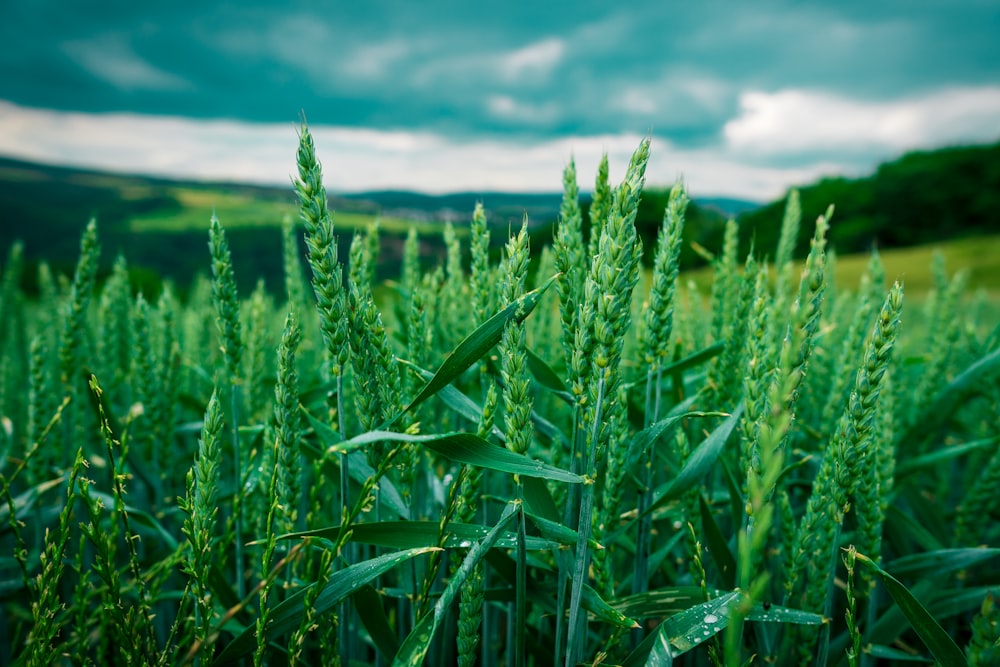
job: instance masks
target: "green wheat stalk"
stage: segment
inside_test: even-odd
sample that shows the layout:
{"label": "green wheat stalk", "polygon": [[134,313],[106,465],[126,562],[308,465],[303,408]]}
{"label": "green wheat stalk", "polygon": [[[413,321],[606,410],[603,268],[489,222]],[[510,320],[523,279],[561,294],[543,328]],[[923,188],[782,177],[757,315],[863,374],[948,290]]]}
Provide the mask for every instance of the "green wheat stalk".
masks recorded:
{"label": "green wheat stalk", "polygon": [[43,667],[51,664],[51,656],[59,654],[58,637],[65,624],[64,603],[59,600],[60,585],[65,567],[65,555],[70,532],[70,524],[73,506],[78,495],[78,480],[86,464],[81,447],[79,448],[69,472],[66,491],[66,500],[58,516],[58,528],[54,535],[46,529],[43,551],[39,555],[39,571],[31,583],[32,600],[31,605],[31,626],[23,645],[25,650],[20,659],[26,667]]}
{"label": "green wheat stalk", "polygon": [[[462,667],[473,667],[476,662],[477,648],[480,643],[480,630],[483,618],[485,595],[485,576],[482,564],[478,564],[472,571],[460,591],[457,643],[458,655],[458,664]],[[467,466],[462,479],[456,518],[460,522],[471,523],[477,514],[479,501],[483,486],[483,470],[477,467]],[[495,383],[490,383],[487,388],[482,413],[477,430],[479,437],[486,439],[492,433],[499,399]],[[454,570],[459,564],[457,554],[452,564]]]}
{"label": "green wheat stalk", "polygon": [[[897,282],[890,291],[881,309],[866,345],[864,359],[855,376],[854,388],[837,430],[826,450],[802,519],[799,526],[793,558],[793,568],[786,585],[789,593],[802,582],[801,608],[808,610],[822,609],[827,598],[839,529],[862,476],[861,466],[865,457],[878,455],[870,447],[878,400],[896,339],[903,296],[902,288]],[[802,658],[807,660],[807,652],[803,651]]]}
{"label": "green wheat stalk", "polygon": [[561,343],[567,357],[572,354],[575,332],[579,325],[579,307],[583,294],[582,286],[588,263],[585,252],[575,163],[571,160],[563,172],[563,194],[553,246],[555,266],[559,274],[556,284],[561,322]]}
{"label": "green wheat stalk", "polygon": [[[301,128],[297,159],[299,177],[294,184],[300,203],[299,209],[306,231],[307,258],[312,271],[312,285],[315,296],[321,334],[336,386],[336,415],[340,434],[346,438],[346,404],[344,398],[344,377],[350,352],[346,297],[343,288],[343,271],[337,257],[337,242],[334,236],[332,216],[328,209],[327,194],[323,183],[322,168],[316,156],[314,141],[304,123]],[[349,472],[347,454],[340,457],[340,503],[342,513],[348,509]]]}
{"label": "green wheat stalk", "polygon": [[87,225],[81,238],[80,253],[69,295],[62,318],[57,356],[59,364],[59,376],[64,396],[71,396],[74,401],[67,412],[64,424],[63,460],[69,460],[73,442],[84,442],[81,420],[83,415],[81,406],[83,394],[79,379],[79,370],[82,366],[86,347],[85,336],[87,310],[94,287],[100,252],[96,221],[92,218]]}
{"label": "green wheat stalk", "polygon": [[217,216],[213,212],[209,232],[213,279],[213,299],[219,336],[225,369],[230,385],[232,424],[231,438],[233,450],[233,484],[234,488],[233,511],[235,534],[234,554],[237,596],[242,598],[245,593],[243,554],[243,519],[242,512],[243,476],[244,466],[239,432],[240,388],[242,382],[241,369],[244,348],[241,333],[240,308],[231,257],[226,236]]}
{"label": "green wheat stalk", "polygon": [[625,444],[604,438],[614,437],[605,424],[612,423],[626,406],[618,401],[618,386],[622,379],[620,365],[625,335],[631,324],[631,304],[632,292],[637,282],[641,247],[634,224],[649,155],[649,139],[643,141],[633,155],[624,180],[615,193],[606,225],[602,228],[598,249],[586,281],[585,299],[594,309],[593,332],[594,347],[591,358],[587,403],[583,412],[582,430],[584,439],[580,469],[590,480],[582,491],[577,527],[578,537],[568,616],[566,665],[574,665],[581,657],[586,639],[586,617],[581,614],[581,598],[590,560],[588,540],[593,518],[594,498],[593,480],[598,466],[598,444],[603,442],[605,451]]}
{"label": "green wheat stalk", "polygon": [[196,462],[186,477],[186,499],[179,503],[181,508],[187,515],[182,530],[190,545],[190,553],[183,567],[190,580],[195,604],[195,617],[193,627],[193,636],[196,643],[201,644],[207,641],[213,625],[213,596],[209,585],[210,573],[217,551],[217,489],[220,479],[220,438],[223,427],[223,417],[217,393],[213,392],[206,409]]}

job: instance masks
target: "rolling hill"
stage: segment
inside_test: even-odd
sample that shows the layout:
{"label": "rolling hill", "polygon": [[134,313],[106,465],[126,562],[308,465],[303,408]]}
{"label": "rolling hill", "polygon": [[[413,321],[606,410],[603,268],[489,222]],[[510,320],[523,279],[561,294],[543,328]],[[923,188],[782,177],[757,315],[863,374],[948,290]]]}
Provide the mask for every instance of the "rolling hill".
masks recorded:
{"label": "rolling hill", "polygon": [[[208,262],[206,243],[208,220],[214,209],[228,231],[242,289],[249,289],[260,275],[276,290],[280,284],[279,225],[287,217],[296,218],[296,199],[292,188],[225,183],[185,182],[42,165],[0,158],[0,254],[16,240],[23,240],[28,266],[44,258],[54,270],[69,273],[77,257],[80,232],[91,215],[98,218],[105,267],[121,252],[137,274],[152,282],[169,275],[182,289],[196,272],[207,270]],[[880,166],[871,176],[856,179],[828,178],[799,188],[805,227],[831,203],[837,206],[830,234],[831,245],[842,255],[877,247],[887,249],[1000,233],[1000,143],[911,153]],[[395,275],[402,238],[411,223],[421,231],[423,253],[429,258],[442,256],[440,233],[445,221],[466,222],[477,200],[484,202],[491,222],[503,231],[527,212],[535,246],[551,238],[552,224],[558,213],[561,194],[465,193],[438,195],[393,191],[331,196],[342,253],[345,257],[352,233],[379,218],[385,241],[381,263],[382,276]],[[720,249],[726,217],[738,215],[743,254],[753,245],[764,256],[775,249],[785,202],[784,198],[762,206],[747,201],[718,198],[695,201],[687,211],[682,267],[695,268],[705,259],[691,249],[696,245],[712,250]],[[647,187],[635,221],[649,255],[669,192]],[[809,233],[804,230],[799,239],[799,256],[807,251]]]}
{"label": "rolling hill", "polygon": [[[1000,143],[989,145],[961,147],[907,153],[896,160],[880,165],[871,176],[856,179],[830,178],[799,188],[804,221],[813,220],[831,204],[836,206],[830,232],[830,243],[842,254],[866,251],[872,247],[887,248],[907,247],[953,239],[1000,233]],[[781,199],[739,216],[743,247],[748,248],[751,239],[755,239],[757,247],[770,249],[776,246],[786,199]],[[800,235],[798,251],[802,257],[808,250],[809,234]]]}

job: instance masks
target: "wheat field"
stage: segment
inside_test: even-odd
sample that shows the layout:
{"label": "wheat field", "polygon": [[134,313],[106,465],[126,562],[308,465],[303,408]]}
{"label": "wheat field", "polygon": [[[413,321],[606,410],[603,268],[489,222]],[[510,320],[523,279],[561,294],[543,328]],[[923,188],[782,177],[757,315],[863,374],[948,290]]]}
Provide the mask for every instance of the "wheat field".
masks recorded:
{"label": "wheat field", "polygon": [[[83,230],[76,272],[67,279],[39,266],[37,299],[21,293],[22,248],[13,246],[3,267],[0,336],[0,663],[16,665],[773,665],[1000,664],[1000,614],[993,599],[1000,584],[1000,343],[990,304],[968,293],[966,276],[936,261],[927,297],[915,307],[875,253],[856,284],[833,284],[835,258],[825,242],[835,211],[808,222],[791,196],[778,246],[738,257],[736,222],[730,221],[706,292],[677,272],[687,196],[680,184],[673,189],[650,267],[643,267],[634,222],[650,147],[642,142],[617,186],[602,162],[585,226],[573,162],[564,172],[564,198],[552,246],[531,249],[525,228],[511,232],[498,262],[490,253],[491,228],[481,207],[471,213],[468,234],[445,228],[446,261],[422,266],[417,232],[411,228],[398,277],[375,298],[379,227],[353,237],[349,257],[337,257],[336,229],[309,129],[302,127],[297,155],[300,220],[284,225],[284,288],[238,295],[223,219],[207,221],[206,272],[182,303],[168,284],[159,296],[132,292],[123,256],[98,288],[99,234],[95,220]],[[791,254],[800,232],[813,238],[807,260],[796,265]]]}

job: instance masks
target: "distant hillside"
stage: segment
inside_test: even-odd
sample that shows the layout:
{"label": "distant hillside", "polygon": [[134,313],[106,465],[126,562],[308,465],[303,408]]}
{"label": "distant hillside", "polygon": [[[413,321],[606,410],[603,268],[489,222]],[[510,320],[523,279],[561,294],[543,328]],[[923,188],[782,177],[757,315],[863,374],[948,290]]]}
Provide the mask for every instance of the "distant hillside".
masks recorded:
{"label": "distant hillside", "polygon": [[[280,246],[280,224],[285,217],[297,218],[297,198],[291,185],[276,187],[241,184],[180,181],[37,164],[0,157],[0,263],[12,243],[21,240],[29,267],[44,259],[57,273],[70,274],[78,256],[80,233],[90,217],[97,217],[102,251],[102,267],[106,270],[119,252],[126,256],[136,283],[157,283],[160,276],[171,277],[182,290],[196,273],[208,271],[207,228],[214,210],[227,230],[241,290],[250,290],[260,275],[273,290],[281,287],[281,255],[273,250]],[[342,257],[346,257],[352,234],[379,219],[384,239],[380,262],[380,276],[396,276],[404,234],[414,223],[421,232],[421,249],[428,263],[439,261],[445,249],[441,237],[444,222],[468,222],[477,201],[484,202],[490,223],[505,230],[527,213],[534,229],[550,227],[558,212],[562,194],[470,193],[435,195],[407,192],[372,192],[330,196]],[[503,234],[495,233],[495,244],[502,245]],[[35,277],[31,267],[25,274],[29,281]]]}
{"label": "distant hillside", "polygon": [[761,207],[762,203],[759,201],[754,201],[723,197],[699,197],[697,200],[698,204],[704,208],[712,209],[726,216],[738,216],[749,211],[755,210]]}
{"label": "distant hillside", "polygon": [[[77,257],[80,232],[91,215],[98,218],[105,268],[120,252],[146,281],[169,275],[182,289],[196,272],[208,270],[207,231],[209,217],[214,209],[228,230],[241,289],[249,289],[263,275],[272,289],[281,289],[281,266],[279,226],[284,217],[296,218],[296,198],[291,186],[270,187],[228,183],[185,182],[40,165],[0,158],[0,258],[15,240],[24,240],[28,265],[43,259],[59,272],[70,273]],[[1000,144],[908,154],[882,166],[870,177],[858,179],[830,178],[800,188],[804,227],[799,239],[800,256],[807,251],[811,221],[833,202],[836,212],[830,234],[832,246],[842,254],[867,250],[873,245],[890,248],[1000,232]],[[466,222],[478,200],[485,204],[498,246],[508,225],[517,224],[527,212],[535,248],[550,239],[562,194],[464,193],[441,195],[385,191],[331,196],[343,257],[353,230],[367,226],[378,215],[385,238],[380,263],[382,277],[398,271],[402,237],[413,222],[422,232],[422,251],[429,262],[438,261],[444,251],[439,234],[443,221]],[[692,248],[720,249],[726,217],[739,215],[743,253],[753,240],[761,255],[775,252],[785,199],[762,206],[736,199],[706,198],[692,203],[687,211],[682,266],[689,269],[705,262]],[[665,189],[646,188],[635,220],[649,260],[669,195]],[[581,201],[587,221],[588,199]]]}
{"label": "distant hillside", "polygon": [[[875,245],[881,248],[903,247],[1000,232],[1000,143],[991,145],[953,148],[909,153],[894,161],[882,164],[871,176],[857,179],[830,178],[799,188],[803,214],[803,231],[798,239],[799,256],[807,253],[812,221],[832,203],[836,207],[829,234],[831,243],[839,253],[863,252]],[[762,252],[772,253],[776,247],[786,200],[782,199],[739,216],[743,247],[748,249],[751,238]]]}
{"label": "distant hillside", "polygon": [[448,221],[468,221],[477,202],[482,202],[488,216],[494,224],[501,223],[519,222],[524,214],[528,215],[530,223],[536,225],[548,222],[557,216],[562,197],[561,193],[522,193],[472,192],[435,195],[406,191],[372,191],[368,192],[338,195],[344,199],[371,207],[385,214],[419,220]]}
{"label": "distant hillside", "polygon": [[[102,271],[108,268],[120,252],[126,256],[135,282],[157,284],[162,277],[170,277],[183,290],[197,272],[208,272],[207,228],[213,210],[226,227],[237,267],[237,278],[243,291],[251,289],[258,276],[266,276],[272,289],[280,286],[281,256],[271,250],[280,246],[280,224],[284,217],[296,217],[296,198],[292,186],[270,187],[229,183],[187,182],[42,165],[0,158],[0,259],[15,240],[23,241],[29,282],[36,274],[30,267],[44,259],[57,273],[70,274],[78,257],[80,235],[90,216],[98,218]],[[350,226],[370,224],[376,205],[337,198],[332,202],[342,214],[343,250],[350,241]]]}
{"label": "distant hillside", "polygon": [[[291,186],[270,186],[173,180],[37,164],[0,157],[0,255],[16,240],[23,240],[29,265],[44,259],[57,271],[69,274],[77,258],[80,234],[89,217],[97,216],[102,248],[102,265],[108,268],[117,253],[124,253],[135,273],[155,281],[159,275],[172,277],[182,288],[196,272],[208,270],[206,238],[209,216],[215,211],[228,231],[242,288],[249,289],[261,274],[273,288],[280,285],[280,254],[268,252],[279,244],[278,226],[286,215],[296,219],[296,198]],[[438,257],[444,249],[439,236],[443,222],[468,222],[476,202],[483,202],[490,222],[504,231],[527,214],[533,235],[540,244],[549,236],[561,202],[561,193],[509,193],[487,192],[434,195],[401,191],[377,191],[330,196],[340,237],[341,251],[345,256],[353,230],[367,226],[377,215],[385,237],[382,257],[383,275],[392,275],[399,258],[400,238],[414,222],[422,232],[424,255]],[[698,213],[689,214],[692,236],[703,242],[701,230],[721,229],[722,210],[731,215],[757,204],[722,198],[706,200],[706,221],[701,225]],[[639,224],[643,233],[654,234],[662,215],[661,196],[651,189],[644,199]],[[502,245],[502,233],[494,234],[496,245]]]}
{"label": "distant hillside", "polygon": [[[344,194],[338,195],[345,199],[374,206],[385,213],[405,217],[403,213],[409,213],[417,219],[446,220],[466,220],[477,202],[482,202],[487,213],[494,221],[517,221],[527,212],[529,223],[535,225],[549,223],[557,217],[563,193],[530,193],[472,192],[435,195],[405,191],[372,191],[354,194]],[[742,199],[719,197],[706,197],[697,199],[698,206],[728,216],[735,216],[760,207],[761,203]],[[583,192],[580,197],[585,205],[589,199],[589,195]]]}

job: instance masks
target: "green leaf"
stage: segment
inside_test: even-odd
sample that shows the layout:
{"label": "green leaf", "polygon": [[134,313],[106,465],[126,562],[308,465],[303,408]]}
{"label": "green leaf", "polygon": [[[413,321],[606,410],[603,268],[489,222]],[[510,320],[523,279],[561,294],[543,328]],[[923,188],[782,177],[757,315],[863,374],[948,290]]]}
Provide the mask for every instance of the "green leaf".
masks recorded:
{"label": "green leaf", "polygon": [[723,630],[729,623],[729,605],[735,602],[740,596],[739,592],[733,591],[679,613],[663,622],[656,631],[657,636],[645,664],[649,666],[653,666],[672,663],[672,659],[686,653]]}
{"label": "green leaf", "polygon": [[875,658],[905,662],[911,662],[932,663],[935,661],[920,655],[913,655],[907,652],[891,647],[883,645],[872,645],[864,649],[866,653]]}
{"label": "green leaf", "polygon": [[[66,482],[65,477],[61,477],[39,483],[12,499],[15,510],[15,518],[20,521],[29,515],[38,499],[41,495],[54,488],[63,488]],[[10,530],[10,506],[4,502],[0,507],[0,536]],[[108,507],[114,507],[112,502]]]}
{"label": "green leaf", "polygon": [[541,415],[538,411],[533,409],[530,414],[531,420],[540,439],[547,439],[554,446],[569,448],[569,443],[568,439],[563,432],[551,422]]}
{"label": "green leaf", "polygon": [[[722,342],[717,342],[688,356],[673,362],[665,366],[660,369],[661,374],[665,377],[672,374],[681,373],[684,371],[697,366],[713,358],[721,353],[726,345]],[[628,388],[641,387],[645,386],[650,379],[647,375],[632,383],[625,386]]]}
{"label": "green leaf", "polygon": [[[613,604],[604,601],[597,592],[584,585],[581,605],[587,611],[606,622],[623,627],[633,627],[633,620],[623,613],[617,602]],[[551,579],[534,579],[529,571],[527,598],[531,604],[547,613],[554,613],[557,596],[555,584]],[[513,587],[516,581],[516,564],[505,551],[493,550],[485,557],[492,567],[492,572],[511,584],[509,588],[495,589],[496,594],[506,590],[513,594]]]}
{"label": "green leaf", "polygon": [[[384,476],[378,481],[380,509],[383,518],[386,518],[386,509],[390,510],[400,517],[406,517],[410,516],[410,510],[392,480]],[[356,451],[348,455],[348,470],[350,478],[360,487],[369,479],[373,478],[376,474],[376,470],[370,465],[364,452]]]}
{"label": "green leaf", "polygon": [[[641,667],[647,664],[647,659],[650,655],[654,644],[660,639],[660,633],[655,631],[648,634],[622,663],[622,667]],[[669,667],[672,663],[672,659],[668,656],[658,667]]]}
{"label": "green leaf", "polygon": [[711,359],[720,354],[724,349],[726,345],[722,342],[717,342],[707,347],[688,356],[664,366],[661,370],[663,374],[672,374],[684,371],[701,364]]}
{"label": "green leaf", "polygon": [[[460,416],[474,424],[478,424],[482,416],[482,407],[466,394],[456,388],[452,384],[442,388],[437,395],[442,402]],[[426,382],[434,377],[433,373],[417,366],[410,361],[400,360],[401,363],[409,367]],[[501,443],[506,441],[505,435],[502,429],[494,425],[491,432]]]}
{"label": "green leaf", "polygon": [[[901,510],[894,504],[888,507],[886,511],[885,530],[887,537],[899,535],[891,540],[898,544],[904,544],[913,539],[924,551],[936,551],[944,548],[942,541],[930,532],[927,528],[908,513]],[[902,538],[906,539],[905,543]]]}
{"label": "green leaf", "polygon": [[821,625],[827,620],[820,614],[774,605],[767,605],[760,603],[756,603],[747,614],[746,621],[780,623],[803,625]]}
{"label": "green leaf", "polygon": [[739,419],[743,410],[742,405],[718,427],[692,452],[684,466],[675,479],[668,483],[667,487],[646,512],[651,512],[682,496],[686,492],[695,487],[712,468],[722,452],[726,443]]}
{"label": "green leaf", "polygon": [[542,479],[529,477],[522,481],[523,496],[529,513],[553,522],[561,522],[561,516],[549,489],[546,483]]}
{"label": "green leaf", "polygon": [[995,445],[1000,440],[997,436],[956,445],[948,445],[927,454],[908,459],[899,463],[895,470],[895,478],[897,482],[909,475],[925,469],[932,469],[946,462],[977,450]]}
{"label": "green leaf", "polygon": [[527,366],[529,371],[538,384],[556,395],[569,404],[573,404],[574,399],[560,376],[549,366],[547,362],[530,350],[526,350]]}
{"label": "green leaf", "polygon": [[[438,550],[434,548],[419,548],[388,554],[350,566],[332,574],[314,604],[314,611],[318,614],[324,613],[377,577],[416,556]],[[270,620],[265,631],[269,639],[273,639],[298,627],[305,610],[305,593],[317,584],[312,584],[297,592],[270,610]],[[256,627],[250,626],[226,646],[213,664],[217,666],[233,664],[256,648]]]}
{"label": "green leaf", "polygon": [[[620,612],[629,617],[642,618],[672,615],[690,608],[704,601],[704,591],[698,586],[685,586],[666,587],[655,590],[632,595],[616,599],[613,604]],[[709,589],[709,594],[716,595],[722,592]]]}
{"label": "green leaf", "polygon": [[917,634],[926,645],[934,657],[946,667],[963,667],[967,662],[961,649],[905,586],[866,556],[859,553],[856,560],[878,576]]}
{"label": "green leaf", "polygon": [[[669,415],[635,434],[629,442],[629,449],[630,465],[634,465],[636,460],[643,460],[647,453],[658,447],[667,435],[672,432],[679,422],[685,418],[692,417],[729,416],[725,413],[689,411],[685,411]],[[695,401],[693,396],[682,404],[684,410]]]}
{"label": "green leaf", "polygon": [[[985,597],[996,586],[987,586],[957,589],[943,589],[932,580],[922,579],[910,589],[913,596],[923,603],[928,612],[936,619],[941,620],[978,609]],[[901,636],[907,629],[909,624],[898,604],[893,604],[888,609],[881,612],[877,620],[867,632],[866,639],[875,644],[889,644]],[[830,654],[842,654],[849,642],[848,634],[844,632],[830,642]]]}
{"label": "green leaf", "polygon": [[885,569],[896,577],[934,577],[955,571],[972,567],[983,561],[1000,556],[1000,548],[962,548],[958,549],[944,549],[901,557],[885,565]]}
{"label": "green leaf", "polygon": [[[887,608],[880,612],[876,621],[866,630],[865,639],[874,644],[890,644],[894,642],[909,630],[909,623],[898,605],[894,603]],[[919,600],[926,602],[933,597],[934,582],[924,580],[916,583],[911,589],[911,593]],[[831,655],[838,655],[843,653],[850,643],[849,634],[845,631],[830,641],[829,651]]]}
{"label": "green leaf", "polygon": [[[916,484],[907,484],[897,488],[899,501],[895,503],[895,507],[906,507],[908,514],[912,515],[914,521],[933,537],[938,545],[934,548],[925,548],[926,552],[945,548],[949,545],[954,529],[953,522],[946,516],[944,504],[921,490]],[[910,549],[902,554],[917,551]]]}
{"label": "green leaf", "polygon": [[541,296],[552,284],[556,277],[554,276],[539,287],[525,294],[483,323],[467,337],[449,354],[433,377],[410,403],[386,425],[390,425],[406,413],[447,386],[486,354],[500,341],[504,328],[509,321],[520,322],[527,317],[537,304]]}
{"label": "green leaf", "polygon": [[985,597],[996,590],[996,585],[991,586],[982,586],[971,588],[936,590],[934,597],[926,606],[929,612],[937,619],[944,619],[970,611],[979,609]]}
{"label": "green leaf", "polygon": [[[442,388],[437,394],[439,399],[457,414],[472,423],[478,424],[482,415],[482,407],[466,394],[451,385]],[[540,414],[535,410],[531,410],[531,419],[539,436],[562,446],[568,444],[567,438],[555,425]],[[432,379],[433,374],[409,362],[400,360],[415,372],[426,380]],[[494,425],[491,430],[492,435],[501,443],[506,442],[506,437],[502,429],[498,426]]]}
{"label": "green leaf", "polygon": [[506,507],[498,522],[483,540],[475,543],[435,604],[434,608],[419,621],[403,642],[393,661],[393,666],[408,666],[417,667],[423,664],[425,656],[442,621],[450,607],[456,594],[474,568],[494,546],[509,523],[515,517],[520,503],[510,502]]}
{"label": "green leaf", "polygon": [[[702,603],[704,592],[697,585],[662,589],[620,599],[614,603],[620,611],[626,611],[639,618],[674,614],[645,638],[623,663],[623,667],[637,667],[641,665],[670,665],[674,658],[702,643],[727,627],[729,622],[728,605],[739,598],[739,592],[709,591],[718,597]],[[826,621],[821,615],[777,606],[766,607],[756,603],[746,617],[750,621],[819,625]]]}
{"label": "green leaf", "polygon": [[[657,590],[616,599],[612,604],[625,615],[637,618],[648,618],[668,616],[680,613],[704,602],[704,592],[700,586],[663,587]],[[758,603],[753,606],[746,619],[752,621],[818,625],[824,622],[824,616],[780,606]],[[709,593],[717,599],[727,593],[723,591],[709,589]]]}
{"label": "green leaf", "polygon": [[700,514],[702,519],[702,530],[707,548],[719,570],[722,585],[731,588],[735,588],[736,570],[736,561],[727,541],[720,528],[711,509],[705,500],[704,495],[699,493]]}
{"label": "green leaf", "polygon": [[445,434],[415,435],[385,431],[371,431],[339,443],[328,448],[327,453],[339,453],[352,451],[376,442],[401,442],[418,443],[447,458],[456,462],[518,475],[575,483],[580,483],[584,481],[583,477],[562,469],[494,445],[474,434],[458,432]]}
{"label": "green leaf", "polygon": [[945,425],[951,418],[970,397],[983,391],[984,380],[1000,371],[1000,349],[996,349],[973,363],[940,391],[938,395],[926,406],[921,407],[921,418],[898,441],[912,446],[933,436],[941,426]]}
{"label": "green leaf", "polygon": [[585,583],[582,589],[582,595],[581,602],[583,607],[595,615],[598,619],[615,626],[625,628],[635,628],[640,625],[633,619],[626,616],[618,609],[606,602],[597,591]]}
{"label": "green leaf", "polygon": [[[177,540],[155,517],[147,512],[126,504],[125,509],[131,523],[146,530],[157,537],[164,548],[169,551],[175,551],[178,547]],[[100,500],[108,509],[116,506],[116,500],[112,495],[97,491],[91,491],[91,496]]]}
{"label": "green leaf", "polygon": [[[323,457],[323,451],[332,445],[342,442],[343,438],[337,431],[302,408],[302,411],[323,448],[318,448],[308,439],[300,439],[300,449],[312,461],[322,461],[322,471],[332,480],[339,481],[339,463]],[[399,517],[409,516],[409,510],[400,493],[390,479],[383,477],[379,482],[381,510],[389,509]],[[375,475],[375,470],[368,462],[366,456],[361,452],[352,452],[348,457],[349,477],[360,486]]]}
{"label": "green leaf", "polygon": [[385,659],[392,659],[398,651],[400,643],[395,632],[391,626],[385,612],[382,598],[373,586],[367,585],[361,588],[351,596],[356,610],[369,635],[379,651]]}
{"label": "green leaf", "polygon": [[[569,528],[556,521],[552,521],[543,517],[536,515],[529,511],[525,511],[525,515],[538,529],[540,534],[545,538],[558,544],[567,545],[575,545],[578,540],[578,535],[577,531]],[[592,548],[600,548],[599,544],[596,540],[590,539],[589,543]]]}
{"label": "green leaf", "polygon": [[301,411],[321,442],[326,446],[343,440],[341,434],[324,421],[317,418],[303,407]]}
{"label": "green leaf", "polygon": [[[349,529],[351,533],[350,540],[357,543],[373,545],[393,549],[403,549],[442,546],[446,548],[470,548],[474,541],[485,538],[491,529],[484,525],[449,522],[446,528],[446,539],[443,545],[438,544],[441,530],[440,521],[403,520],[359,523],[352,524]],[[295,539],[309,537],[332,539],[339,535],[340,525],[283,535],[277,539]],[[529,550],[550,550],[559,548],[561,542],[528,535],[525,542]],[[495,545],[501,548],[515,548],[517,536],[509,532],[501,535]],[[575,539],[576,531],[569,531]]]}

